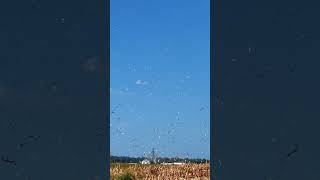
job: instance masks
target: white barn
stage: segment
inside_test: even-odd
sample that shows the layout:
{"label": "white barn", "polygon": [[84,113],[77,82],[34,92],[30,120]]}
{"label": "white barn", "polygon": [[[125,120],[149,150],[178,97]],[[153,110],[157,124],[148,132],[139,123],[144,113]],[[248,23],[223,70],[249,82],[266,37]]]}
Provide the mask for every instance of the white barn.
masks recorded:
{"label": "white barn", "polygon": [[145,158],[142,162],[141,160],[141,164],[150,164],[150,161],[146,159]]}
{"label": "white barn", "polygon": [[163,165],[184,165],[187,163],[181,162],[175,162],[171,163],[160,163]]}

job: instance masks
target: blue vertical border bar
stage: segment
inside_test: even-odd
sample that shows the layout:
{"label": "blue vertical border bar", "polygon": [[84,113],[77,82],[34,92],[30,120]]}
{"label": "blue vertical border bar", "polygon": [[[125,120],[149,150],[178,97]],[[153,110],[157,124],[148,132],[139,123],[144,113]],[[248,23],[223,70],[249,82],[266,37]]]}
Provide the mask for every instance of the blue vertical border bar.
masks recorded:
{"label": "blue vertical border bar", "polygon": [[219,52],[220,52],[221,46],[219,34],[220,34],[218,27],[221,19],[219,16],[220,12],[219,5],[219,0],[210,0],[210,163],[211,179],[217,180],[219,175],[219,169],[217,153],[217,149],[216,145],[218,140],[222,138],[218,134],[217,124],[219,120],[219,114],[220,110],[219,106],[221,98],[220,96],[222,92],[221,91],[222,88],[221,83],[221,78],[222,80],[221,73],[222,69],[221,68],[221,60]]}
{"label": "blue vertical border bar", "polygon": [[104,38],[107,43],[104,52],[106,52],[106,57],[103,59],[106,59],[106,64],[105,69],[106,69],[105,73],[107,78],[106,79],[106,88],[105,86],[106,92],[106,98],[105,96],[106,102],[106,117],[105,121],[106,123],[104,127],[105,129],[106,137],[105,141],[106,147],[106,154],[105,152],[106,158],[106,173],[107,179],[110,179],[110,0],[104,0],[105,4],[103,7],[107,8],[102,12],[106,12],[104,20],[106,25],[106,37]]}

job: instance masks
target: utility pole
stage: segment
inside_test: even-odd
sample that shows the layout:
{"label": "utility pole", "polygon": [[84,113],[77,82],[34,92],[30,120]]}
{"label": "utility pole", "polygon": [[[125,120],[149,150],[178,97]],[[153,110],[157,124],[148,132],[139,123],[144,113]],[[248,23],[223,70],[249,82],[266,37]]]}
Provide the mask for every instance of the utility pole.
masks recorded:
{"label": "utility pole", "polygon": [[151,160],[155,163],[156,163],[156,156],[154,148],[152,148],[151,156]]}
{"label": "utility pole", "polygon": [[147,159],[151,162],[153,163],[157,163],[157,155],[155,151],[155,147],[154,149],[153,147],[151,153],[147,155]]}

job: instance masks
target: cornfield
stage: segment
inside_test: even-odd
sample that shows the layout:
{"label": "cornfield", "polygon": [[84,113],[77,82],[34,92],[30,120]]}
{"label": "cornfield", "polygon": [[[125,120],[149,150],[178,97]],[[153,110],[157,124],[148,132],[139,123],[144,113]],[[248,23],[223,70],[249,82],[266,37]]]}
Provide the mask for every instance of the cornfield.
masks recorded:
{"label": "cornfield", "polygon": [[132,174],[135,180],[210,180],[210,167],[209,163],[203,164],[189,164],[179,165],[163,165],[159,164],[153,165],[129,164],[112,164],[110,170],[111,180],[117,180],[118,177],[125,173],[129,173]]}

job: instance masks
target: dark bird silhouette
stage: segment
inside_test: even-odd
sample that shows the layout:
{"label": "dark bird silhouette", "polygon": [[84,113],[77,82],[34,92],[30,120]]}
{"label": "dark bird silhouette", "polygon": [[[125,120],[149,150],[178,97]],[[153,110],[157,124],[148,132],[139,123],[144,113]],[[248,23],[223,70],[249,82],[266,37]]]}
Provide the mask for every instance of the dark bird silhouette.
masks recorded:
{"label": "dark bird silhouette", "polygon": [[36,136],[30,135],[31,136],[27,136],[27,140],[28,139],[26,142],[19,144],[20,149],[21,148],[25,146],[25,145],[37,140],[41,137],[40,136]]}
{"label": "dark bird silhouette", "polygon": [[16,165],[16,161],[13,160],[9,160],[7,156],[5,159],[2,155],[1,160],[5,163]]}
{"label": "dark bird silhouette", "polygon": [[289,159],[291,157],[296,153],[298,152],[299,148],[298,144],[294,144],[294,148],[287,154],[287,158]]}
{"label": "dark bird silhouette", "polygon": [[292,156],[298,152],[299,150],[299,146],[298,144],[294,144],[292,150],[289,152],[284,155],[286,156],[282,156],[282,158],[280,160],[279,168],[278,168],[276,173],[275,174],[274,180],[275,179],[283,179],[280,177],[282,177],[284,169],[285,169],[286,165]]}

